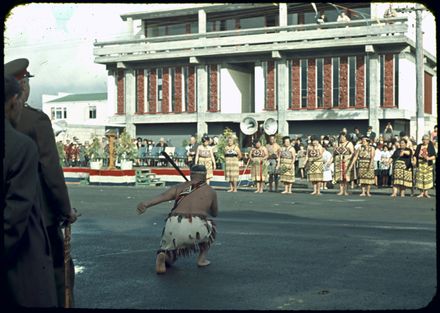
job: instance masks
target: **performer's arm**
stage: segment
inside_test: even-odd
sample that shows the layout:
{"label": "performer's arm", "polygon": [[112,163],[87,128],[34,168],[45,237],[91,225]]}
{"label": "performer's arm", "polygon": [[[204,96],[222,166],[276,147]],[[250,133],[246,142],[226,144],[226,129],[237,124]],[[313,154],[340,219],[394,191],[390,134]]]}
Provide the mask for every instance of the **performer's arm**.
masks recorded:
{"label": "performer's arm", "polygon": [[236,147],[237,155],[239,160],[242,159],[242,154],[240,148]]}
{"label": "performer's arm", "polygon": [[199,148],[200,148],[198,145],[196,152],[195,159],[194,163],[195,162],[194,164],[198,164],[199,154]]}
{"label": "performer's arm", "polygon": [[213,164],[213,169],[217,168],[216,167],[216,163],[214,153],[212,148],[210,148],[211,159]]}
{"label": "performer's arm", "polygon": [[145,212],[147,208],[148,208],[163,202],[172,200],[176,198],[177,192],[177,187],[172,187],[161,194],[149,200],[145,200],[145,201],[139,203],[137,207],[138,214],[141,214]]}

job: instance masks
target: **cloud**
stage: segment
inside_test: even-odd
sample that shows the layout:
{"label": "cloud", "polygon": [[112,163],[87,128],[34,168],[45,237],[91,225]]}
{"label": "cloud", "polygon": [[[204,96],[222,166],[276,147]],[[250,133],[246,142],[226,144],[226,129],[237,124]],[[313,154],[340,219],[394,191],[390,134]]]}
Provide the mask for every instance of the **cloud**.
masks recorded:
{"label": "cloud", "polygon": [[[164,3],[156,4],[46,4],[32,3],[15,7],[5,22],[5,62],[18,58],[27,58],[30,62],[29,71],[35,76],[31,81],[31,91],[29,104],[35,107],[41,107],[42,94],[58,94],[58,92],[76,93],[103,92],[107,91],[107,73],[104,65],[94,63],[93,46],[94,39],[101,41],[116,40],[127,36],[127,26],[119,15],[126,13],[144,11],[160,11],[166,9],[170,9],[199,6],[208,4],[168,4]],[[140,30],[135,23],[135,33]]]}

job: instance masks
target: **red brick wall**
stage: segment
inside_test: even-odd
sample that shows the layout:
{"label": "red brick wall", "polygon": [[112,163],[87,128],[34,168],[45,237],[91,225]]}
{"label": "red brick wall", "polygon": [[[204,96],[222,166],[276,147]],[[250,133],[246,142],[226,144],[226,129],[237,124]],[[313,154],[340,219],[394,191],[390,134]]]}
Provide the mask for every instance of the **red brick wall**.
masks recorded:
{"label": "red brick wall", "polygon": [[324,58],[324,86],[323,95],[324,99],[323,100],[324,108],[331,108],[332,106],[332,65],[331,58]]}
{"label": "red brick wall", "polygon": [[266,104],[265,109],[268,111],[274,111],[275,109],[275,76],[274,65],[274,61],[268,61],[267,64],[266,85]]}
{"label": "red brick wall", "polygon": [[315,109],[316,107],[316,72],[315,59],[308,59],[308,67],[307,88],[308,86],[307,95],[308,96],[307,103],[307,109]]}
{"label": "red brick wall", "polygon": [[135,113],[142,114],[144,113],[144,102],[145,104],[144,97],[144,70],[142,69],[140,70],[136,70],[136,78],[137,84],[136,82],[137,88],[136,92],[137,94],[137,112]]}
{"label": "red brick wall", "polygon": [[168,67],[164,67],[163,69],[162,82],[162,113],[167,113],[170,111],[169,108],[170,104],[169,93],[169,78],[170,80],[169,73],[169,69]]}
{"label": "red brick wall", "polygon": [[196,101],[195,84],[196,78],[195,71],[195,67],[193,66],[189,66],[188,71],[188,76],[189,74],[188,81],[188,112],[196,112],[195,99]]}
{"label": "red brick wall", "polygon": [[356,94],[355,107],[358,108],[364,108],[365,106],[365,95],[364,97],[365,89],[365,72],[364,55],[358,55],[360,56],[356,56]]}
{"label": "red brick wall", "polygon": [[300,109],[301,102],[300,93],[300,70],[299,59],[292,59],[291,80],[291,108],[294,109]]}
{"label": "red brick wall", "polygon": [[117,76],[117,114],[124,114],[124,101],[125,97],[124,82],[124,70],[122,69],[118,69]]}
{"label": "red brick wall", "polygon": [[345,57],[340,57],[340,91],[339,108],[343,109],[347,108],[348,104],[348,57],[344,56]]}
{"label": "red brick wall", "polygon": [[388,53],[390,54],[385,54],[385,61],[384,82],[384,100],[383,107],[393,107],[394,103],[393,88],[394,73],[393,68],[393,54]]}
{"label": "red brick wall", "polygon": [[218,110],[218,69],[217,64],[213,64],[215,65],[209,65],[210,67],[210,74],[209,81],[210,87],[209,102],[209,112],[217,112]]}
{"label": "red brick wall", "polygon": [[174,112],[178,113],[182,112],[182,68],[180,67],[176,67],[175,70],[175,75],[174,84],[175,82],[174,90],[174,94],[172,95],[174,98]]}
{"label": "red brick wall", "polygon": [[150,93],[149,100],[149,108],[148,112],[151,113],[156,113],[157,111],[157,86],[156,88],[157,80],[157,74],[156,69],[152,69],[150,72],[149,83],[149,95]]}

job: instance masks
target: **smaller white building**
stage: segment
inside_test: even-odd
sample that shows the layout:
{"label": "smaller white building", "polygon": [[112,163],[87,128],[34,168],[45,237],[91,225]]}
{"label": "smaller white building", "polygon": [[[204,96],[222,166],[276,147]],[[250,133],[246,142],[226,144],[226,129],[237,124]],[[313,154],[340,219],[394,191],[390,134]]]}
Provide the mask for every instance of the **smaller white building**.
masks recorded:
{"label": "smaller white building", "polygon": [[55,139],[64,141],[68,140],[72,141],[75,136],[82,143],[89,141],[94,135],[101,136],[105,136],[106,127],[111,126],[121,126],[119,125],[110,125],[109,121],[109,117],[115,113],[108,110],[108,106],[107,93],[92,93],[82,94],[58,93],[58,95],[42,95],[42,106],[43,112],[47,114],[51,120],[53,124],[60,121],[66,121],[66,131],[59,134]]}

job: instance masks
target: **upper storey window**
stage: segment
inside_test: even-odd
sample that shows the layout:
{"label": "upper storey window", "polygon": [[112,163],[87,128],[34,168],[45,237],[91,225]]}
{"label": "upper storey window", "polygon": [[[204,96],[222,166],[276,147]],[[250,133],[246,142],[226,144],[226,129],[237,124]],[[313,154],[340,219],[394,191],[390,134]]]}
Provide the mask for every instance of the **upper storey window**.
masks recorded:
{"label": "upper storey window", "polygon": [[183,16],[172,18],[154,19],[142,21],[145,23],[145,35],[149,38],[153,37],[168,36],[180,35],[189,34],[194,34],[198,32],[198,25],[197,16]]}

